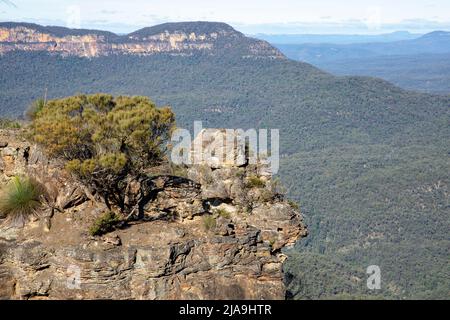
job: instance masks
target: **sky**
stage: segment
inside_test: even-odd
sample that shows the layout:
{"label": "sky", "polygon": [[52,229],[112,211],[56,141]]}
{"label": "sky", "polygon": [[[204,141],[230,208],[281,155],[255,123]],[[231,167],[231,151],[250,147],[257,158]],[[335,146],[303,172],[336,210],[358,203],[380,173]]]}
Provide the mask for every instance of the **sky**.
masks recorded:
{"label": "sky", "polygon": [[191,21],[219,21],[228,23],[240,31],[249,34],[263,33],[276,34],[375,34],[397,31],[408,31],[416,33],[424,33],[436,30],[450,31],[450,0],[444,0],[295,0],[179,0],[36,0],[0,0],[0,21],[12,21],[31,22],[46,25],[56,25],[77,28],[86,28],[107,30],[119,33],[127,33],[140,28],[166,22]]}

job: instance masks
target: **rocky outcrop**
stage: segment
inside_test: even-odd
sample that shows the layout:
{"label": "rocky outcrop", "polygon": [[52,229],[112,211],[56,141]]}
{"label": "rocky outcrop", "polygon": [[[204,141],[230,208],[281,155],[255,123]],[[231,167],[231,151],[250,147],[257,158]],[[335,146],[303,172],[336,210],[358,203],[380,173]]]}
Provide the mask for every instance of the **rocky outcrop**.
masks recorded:
{"label": "rocky outcrop", "polygon": [[47,210],[21,228],[11,227],[0,217],[0,298],[7,299],[285,299],[285,288],[283,282],[282,265],[286,257],[280,249],[292,245],[306,233],[300,213],[291,207],[275,189],[273,180],[265,178],[265,186],[253,187],[248,184],[248,177],[257,175],[262,169],[257,165],[228,165],[212,167],[204,163],[189,167],[179,176],[164,174],[149,174],[148,178],[138,182],[127,191],[127,197],[139,196],[146,200],[134,218],[104,236],[92,237],[88,231],[94,220],[108,210],[103,204],[69,176],[57,162],[48,160],[36,147],[17,137],[16,132],[9,131],[0,133],[0,175],[3,184],[14,175],[24,173],[31,175],[45,184],[52,197]]}
{"label": "rocky outcrop", "polygon": [[92,30],[70,29],[58,27],[45,27],[33,24],[23,23],[13,23],[0,23],[0,54],[15,51],[43,51],[64,56],[94,57],[117,54],[150,55],[161,53],[173,55],[192,55],[196,53],[215,55],[222,53],[231,47],[235,48],[239,47],[243,57],[282,59],[285,58],[278,50],[263,41],[248,38],[228,25],[221,23],[198,22],[182,23],[169,23],[139,30],[124,36],[119,36],[108,32]]}

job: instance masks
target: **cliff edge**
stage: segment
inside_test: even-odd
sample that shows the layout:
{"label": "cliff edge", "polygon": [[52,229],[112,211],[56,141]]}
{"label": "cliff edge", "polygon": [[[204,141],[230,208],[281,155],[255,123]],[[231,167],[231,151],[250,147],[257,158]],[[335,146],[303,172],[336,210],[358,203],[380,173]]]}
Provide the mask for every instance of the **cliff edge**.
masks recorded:
{"label": "cliff edge", "polygon": [[[276,190],[276,183],[263,165],[211,166],[206,163],[186,168],[176,174],[166,168],[160,168],[145,181],[138,182],[127,191],[126,197],[141,196],[148,200],[137,218],[119,226],[112,231],[101,236],[92,236],[88,230],[107,209],[104,204],[93,197],[74,181],[58,162],[47,159],[39,149],[21,137],[20,130],[0,131],[0,180],[4,184],[17,174],[31,175],[44,184],[54,198],[54,205],[22,228],[10,227],[0,213],[0,299],[285,299],[285,287],[283,283],[282,265],[286,257],[280,249],[292,245],[307,233],[301,215]],[[254,176],[262,177],[258,183],[249,183]]]}
{"label": "cliff edge", "polygon": [[42,52],[63,56],[96,57],[120,54],[145,56],[159,54],[190,56],[196,54],[217,55],[228,54],[232,52],[237,52],[244,58],[255,58],[286,59],[282,53],[267,42],[247,37],[230,26],[224,23],[197,21],[199,22],[190,22],[167,23],[141,29],[126,35],[119,35],[109,32],[96,30],[74,29],[25,23],[6,22],[0,23],[0,55],[13,51]]}

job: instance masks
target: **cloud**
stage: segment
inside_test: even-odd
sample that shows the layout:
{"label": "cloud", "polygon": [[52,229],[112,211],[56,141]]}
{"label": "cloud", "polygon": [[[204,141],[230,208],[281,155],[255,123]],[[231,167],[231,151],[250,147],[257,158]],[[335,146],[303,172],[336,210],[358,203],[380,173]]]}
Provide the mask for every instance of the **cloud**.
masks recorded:
{"label": "cloud", "polygon": [[[375,34],[392,32],[397,31],[409,31],[413,33],[425,33],[437,30],[450,31],[450,21],[446,22],[441,22],[433,20],[421,19],[409,19],[396,23],[382,23],[378,29],[369,29],[364,20],[352,19],[347,20],[339,21],[324,20],[316,22],[307,22],[277,23],[255,24],[235,22],[227,22],[236,29],[246,34],[256,34],[260,33],[271,34]],[[97,16],[97,19],[82,19],[80,27],[86,29],[106,30],[111,32],[123,34],[132,32],[142,28],[156,25],[167,22],[174,22],[178,21],[169,17],[148,14],[142,14],[137,19],[133,19],[130,23],[119,21],[115,21],[106,17]],[[25,17],[20,19],[8,18],[8,21],[25,21],[43,25],[62,26],[66,26],[66,21],[55,19],[38,19]],[[0,12],[1,15],[6,12]]]}
{"label": "cloud", "polygon": [[100,10],[99,12],[100,14],[109,15],[113,15],[119,13],[119,11],[115,10]]}
{"label": "cloud", "polygon": [[87,29],[103,30],[112,32],[118,34],[126,34],[135,31],[144,27],[150,26],[154,24],[143,24],[139,25],[135,24],[129,24],[117,22],[117,23],[104,20],[98,20],[84,21],[81,26],[82,28]]}
{"label": "cloud", "polygon": [[380,23],[375,29],[364,20],[352,19],[339,21],[305,22],[282,23],[262,24],[253,24],[231,23],[235,28],[247,34],[267,33],[270,34],[291,34],[324,33],[333,34],[337,33],[343,34],[356,33],[360,34],[369,33],[381,33],[397,31],[409,31],[417,33],[424,33],[436,30],[446,30],[450,31],[450,21],[446,22],[442,22],[424,19],[409,19],[396,23]]}

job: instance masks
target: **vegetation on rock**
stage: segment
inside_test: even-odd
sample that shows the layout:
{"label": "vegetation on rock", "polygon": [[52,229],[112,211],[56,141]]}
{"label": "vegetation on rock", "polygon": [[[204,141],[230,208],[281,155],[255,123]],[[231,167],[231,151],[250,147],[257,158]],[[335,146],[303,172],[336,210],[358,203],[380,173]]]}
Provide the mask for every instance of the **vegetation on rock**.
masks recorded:
{"label": "vegetation on rock", "polygon": [[22,176],[16,176],[11,179],[11,181],[2,187],[0,191],[0,213],[8,218],[12,225],[22,225],[28,221],[31,216],[37,215],[42,207],[42,203],[46,195],[46,191],[44,186],[32,177]]}
{"label": "vegetation on rock", "polygon": [[255,175],[253,175],[249,177],[247,182],[246,185],[249,188],[261,188],[265,187],[266,184],[264,180],[263,180],[259,177]]}
{"label": "vegetation on rock", "polygon": [[223,208],[220,208],[216,210],[216,214],[221,217],[228,219],[232,216],[231,215],[230,212]]}
{"label": "vegetation on rock", "polygon": [[18,121],[6,118],[0,118],[0,129],[19,129],[21,126],[19,122]]}
{"label": "vegetation on rock", "polygon": [[34,120],[37,115],[44,107],[46,103],[44,99],[42,98],[38,98],[40,99],[35,100],[28,108],[25,113],[26,117],[31,120]]}
{"label": "vegetation on rock", "polygon": [[294,202],[296,201],[291,200],[287,200],[290,206],[295,210],[299,210],[299,207],[298,203]]}
{"label": "vegetation on rock", "polygon": [[48,101],[45,105],[38,104],[39,108],[34,113],[30,131],[32,139],[43,147],[51,157],[61,158],[65,161],[66,168],[84,183],[103,196],[107,204],[112,203],[125,211],[131,208],[125,206],[124,192],[127,188],[129,182],[140,178],[147,168],[160,164],[164,159],[164,155],[169,137],[175,125],[174,115],[169,107],[157,108],[153,102],[145,97],[132,97],[120,96],[115,98],[111,95],[101,94],[83,95]]}
{"label": "vegetation on rock", "polygon": [[109,232],[113,231],[115,228],[121,221],[120,217],[113,212],[109,211],[103,215],[98,218],[90,228],[89,230],[89,234],[93,236],[99,236]]}
{"label": "vegetation on rock", "polygon": [[203,221],[203,225],[206,231],[209,231],[215,228],[216,226],[216,217],[213,215],[205,215],[202,217]]}

